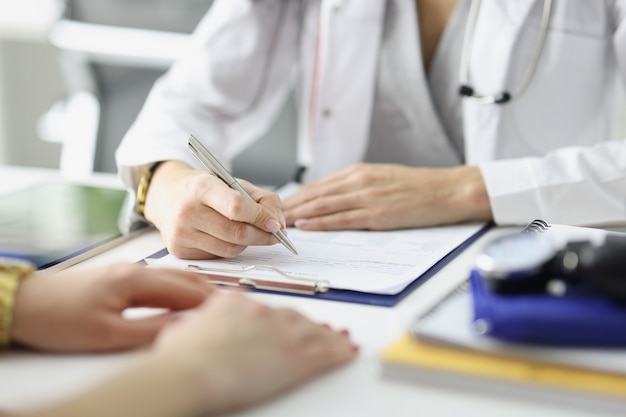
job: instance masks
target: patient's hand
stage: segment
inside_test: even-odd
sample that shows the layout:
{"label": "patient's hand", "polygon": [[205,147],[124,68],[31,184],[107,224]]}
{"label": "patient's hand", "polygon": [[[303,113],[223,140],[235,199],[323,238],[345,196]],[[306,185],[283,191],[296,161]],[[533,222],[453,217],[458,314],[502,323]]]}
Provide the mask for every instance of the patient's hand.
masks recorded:
{"label": "patient's hand", "polygon": [[294,310],[282,308],[273,308],[254,301],[241,293],[225,290],[216,290],[197,312],[192,312],[166,330],[157,341],[156,354],[162,356],[159,363],[166,363],[170,359],[188,364],[184,369],[193,369],[193,376],[189,379],[198,382],[201,389],[198,393],[200,403],[198,413],[206,412],[210,415],[247,406],[286,390],[319,374],[349,361],[355,357],[356,349],[345,332],[338,332],[310,320]]}
{"label": "patient's hand", "polygon": [[12,341],[37,350],[70,352],[107,351],[130,348],[151,343],[162,328],[175,318],[170,312],[139,319],[125,319],[122,314],[127,307],[153,307],[169,309],[175,311],[188,309],[199,305],[214,288],[197,275],[181,271],[151,268],[130,264],[116,264],[110,266],[78,270],[68,270],[56,273],[35,273],[21,282],[16,294],[12,332]]}

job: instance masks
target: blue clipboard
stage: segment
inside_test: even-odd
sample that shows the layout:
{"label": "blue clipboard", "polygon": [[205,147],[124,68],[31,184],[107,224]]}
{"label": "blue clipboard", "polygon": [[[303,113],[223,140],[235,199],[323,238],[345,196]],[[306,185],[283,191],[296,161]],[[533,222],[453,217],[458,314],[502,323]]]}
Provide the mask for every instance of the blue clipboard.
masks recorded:
{"label": "blue clipboard", "polygon": [[[419,276],[401,291],[395,294],[379,294],[330,288],[327,292],[311,294],[284,291],[252,288],[252,291],[275,294],[312,298],[336,301],[348,302],[386,307],[392,307],[433,276],[492,227],[494,223],[490,222],[442,258],[424,273]],[[164,248],[145,258],[148,259],[158,259],[168,255],[168,250]],[[147,264],[146,260],[142,260],[141,263]]]}

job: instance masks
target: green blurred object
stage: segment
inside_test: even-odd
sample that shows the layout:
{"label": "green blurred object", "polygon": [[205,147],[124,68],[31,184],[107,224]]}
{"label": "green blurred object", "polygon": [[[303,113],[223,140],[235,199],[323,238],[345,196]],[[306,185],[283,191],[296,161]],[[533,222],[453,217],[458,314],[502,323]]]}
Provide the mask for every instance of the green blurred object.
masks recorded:
{"label": "green blurred object", "polygon": [[124,235],[120,222],[121,213],[127,197],[126,190],[81,184],[57,182],[41,184],[0,197],[0,256],[20,258],[32,262],[40,269],[45,269],[81,255]]}

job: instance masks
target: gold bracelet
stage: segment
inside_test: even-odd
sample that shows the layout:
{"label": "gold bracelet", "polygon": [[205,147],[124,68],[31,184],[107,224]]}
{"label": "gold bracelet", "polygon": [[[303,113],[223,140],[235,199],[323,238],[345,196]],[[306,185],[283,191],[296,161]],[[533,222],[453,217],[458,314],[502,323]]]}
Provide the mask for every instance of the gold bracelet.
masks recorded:
{"label": "gold bracelet", "polygon": [[144,172],[139,181],[137,191],[137,211],[141,216],[145,216],[144,212],[148,189],[153,176],[156,169],[165,161],[159,161],[154,163]]}
{"label": "gold bracelet", "polygon": [[0,348],[5,348],[10,344],[15,300],[15,296],[21,279],[31,274],[35,269],[33,265],[28,262],[9,258],[0,258]]}

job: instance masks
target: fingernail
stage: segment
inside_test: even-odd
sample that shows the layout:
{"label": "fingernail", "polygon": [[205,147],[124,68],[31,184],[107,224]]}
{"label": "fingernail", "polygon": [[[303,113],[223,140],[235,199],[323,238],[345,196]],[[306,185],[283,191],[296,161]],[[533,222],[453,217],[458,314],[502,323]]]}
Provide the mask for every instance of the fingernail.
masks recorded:
{"label": "fingernail", "polygon": [[280,223],[273,219],[269,219],[266,223],[265,226],[267,230],[273,233],[278,231],[281,230],[281,226]]}
{"label": "fingernail", "polygon": [[352,351],[356,353],[357,352],[360,350],[359,346],[355,345],[352,345],[351,347]]}
{"label": "fingernail", "polygon": [[298,228],[306,226],[309,222],[309,220],[307,219],[297,219],[294,223],[294,225]]}
{"label": "fingernail", "polygon": [[279,212],[279,218],[281,222],[282,226],[286,226],[286,219],[283,213],[281,212]]}
{"label": "fingernail", "polygon": [[351,336],[350,335],[350,332],[348,330],[344,329],[343,329],[339,331],[340,333],[341,334],[347,337]]}

